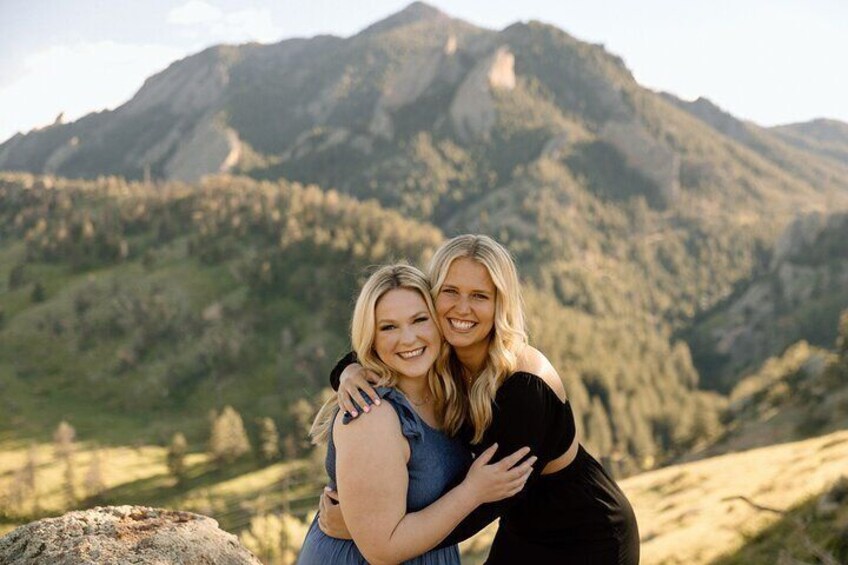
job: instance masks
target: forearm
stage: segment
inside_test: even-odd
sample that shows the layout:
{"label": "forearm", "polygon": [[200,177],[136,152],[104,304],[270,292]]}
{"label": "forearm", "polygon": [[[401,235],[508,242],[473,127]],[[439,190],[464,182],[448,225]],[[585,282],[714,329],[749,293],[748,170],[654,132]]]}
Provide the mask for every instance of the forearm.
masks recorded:
{"label": "forearm", "polygon": [[340,359],[331,371],[330,376],[330,384],[333,389],[337,391],[339,387],[342,373],[348,366],[357,362],[357,358],[355,352],[352,351]]}
{"label": "forearm", "polygon": [[405,514],[387,537],[384,544],[365,554],[370,563],[397,563],[411,559],[432,549],[458,526],[480,503],[463,482],[430,505],[419,511]]}
{"label": "forearm", "polygon": [[509,507],[509,500],[504,500],[480,505],[461,521],[435,548],[440,549],[465,541],[478,533],[491,523],[503,515]]}

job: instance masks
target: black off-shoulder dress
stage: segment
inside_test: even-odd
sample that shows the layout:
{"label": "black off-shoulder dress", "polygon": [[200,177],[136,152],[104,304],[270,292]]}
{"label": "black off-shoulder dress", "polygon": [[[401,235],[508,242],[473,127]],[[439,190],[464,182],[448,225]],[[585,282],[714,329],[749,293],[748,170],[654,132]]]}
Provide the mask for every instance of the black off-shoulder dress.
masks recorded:
{"label": "black off-shoulder dress", "polygon": [[[495,461],[527,445],[538,458],[530,478],[522,491],[509,499],[481,506],[466,518],[438,547],[448,546],[471,537],[497,518],[502,519],[486,562],[491,565],[584,564],[601,565],[612,564],[633,565],[639,562],[640,543],[636,519],[630,503],[610,475],[581,445],[574,461],[562,470],[543,476],[540,471],[550,462],[565,453],[575,439],[575,425],[570,403],[562,401],[540,376],[526,372],[516,372],[506,379],[496,394],[492,422],[480,443],[471,445],[472,430],[467,425],[461,433],[466,444],[477,455],[493,443],[499,443]],[[331,385],[337,390],[341,373],[346,366],[357,360],[352,353],[338,362],[331,374]]]}

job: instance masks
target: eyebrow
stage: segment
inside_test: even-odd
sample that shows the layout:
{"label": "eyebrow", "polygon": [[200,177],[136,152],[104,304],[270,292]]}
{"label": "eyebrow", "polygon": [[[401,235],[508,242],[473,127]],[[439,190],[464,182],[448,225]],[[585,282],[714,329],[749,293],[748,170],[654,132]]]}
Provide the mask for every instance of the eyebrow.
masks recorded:
{"label": "eyebrow", "polygon": [[[425,316],[429,316],[429,312],[422,310],[410,316],[409,319],[414,319],[419,317],[423,315]],[[380,319],[376,322],[379,325],[387,323],[396,323],[396,321],[391,319]]]}
{"label": "eyebrow", "polygon": [[[493,294],[495,291],[484,289],[473,289],[468,292],[476,293],[491,294]],[[441,288],[443,289],[446,288],[458,290],[458,288],[456,285],[448,284],[443,284]]]}

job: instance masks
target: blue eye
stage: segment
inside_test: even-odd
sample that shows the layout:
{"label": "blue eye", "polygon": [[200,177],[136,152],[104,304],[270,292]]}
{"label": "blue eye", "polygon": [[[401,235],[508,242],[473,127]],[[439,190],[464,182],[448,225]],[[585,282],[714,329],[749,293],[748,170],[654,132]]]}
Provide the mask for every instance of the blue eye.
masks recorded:
{"label": "blue eye", "polygon": [[421,323],[425,322],[429,320],[429,317],[423,316],[420,317],[415,319],[414,322],[417,323]]}
{"label": "blue eye", "polygon": [[385,325],[378,328],[382,331],[388,331],[396,328],[395,327],[394,325]]}

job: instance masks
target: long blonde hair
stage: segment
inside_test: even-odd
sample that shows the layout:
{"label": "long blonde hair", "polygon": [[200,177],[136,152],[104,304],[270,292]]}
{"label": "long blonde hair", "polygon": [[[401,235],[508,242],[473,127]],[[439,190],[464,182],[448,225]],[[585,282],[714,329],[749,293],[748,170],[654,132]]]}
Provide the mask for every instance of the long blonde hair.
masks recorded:
{"label": "long blonde hair", "polygon": [[[472,443],[479,443],[492,420],[492,406],[497,391],[507,377],[516,370],[519,352],[527,342],[523,301],[516,267],[508,251],[493,239],[484,235],[460,235],[449,240],[436,251],[428,267],[434,299],[440,291],[452,263],[458,258],[467,258],[485,266],[496,288],[494,326],[489,344],[486,362],[481,372],[474,377],[467,391],[467,412],[474,429]],[[451,349],[449,366],[457,380],[462,380],[462,366]]]}
{"label": "long blonde hair", "polygon": [[[389,291],[397,289],[407,289],[419,293],[426,304],[430,317],[439,328],[428,279],[420,270],[407,264],[396,264],[382,267],[372,274],[363,286],[357,299],[351,323],[351,342],[359,363],[379,376],[378,386],[395,387],[399,376],[378,357],[374,348],[376,333],[376,309],[378,301]],[[439,351],[436,361],[426,375],[430,395],[434,402],[435,415],[440,428],[452,435],[457,433],[464,419],[465,402],[462,391],[450,377],[448,369],[450,355],[447,344],[441,338]],[[313,443],[326,442],[339,405],[335,394],[321,408],[313,423],[310,433]]]}

